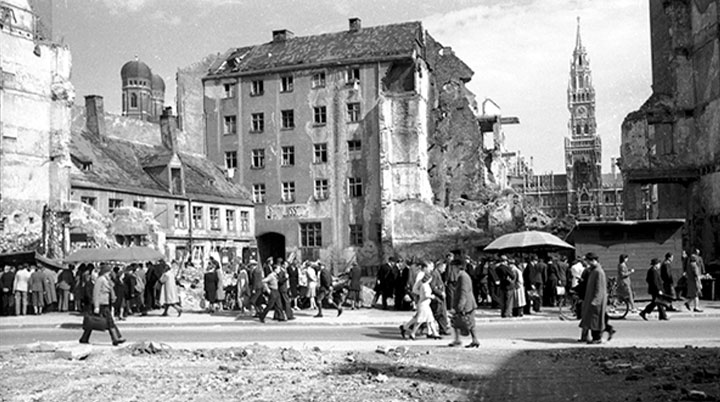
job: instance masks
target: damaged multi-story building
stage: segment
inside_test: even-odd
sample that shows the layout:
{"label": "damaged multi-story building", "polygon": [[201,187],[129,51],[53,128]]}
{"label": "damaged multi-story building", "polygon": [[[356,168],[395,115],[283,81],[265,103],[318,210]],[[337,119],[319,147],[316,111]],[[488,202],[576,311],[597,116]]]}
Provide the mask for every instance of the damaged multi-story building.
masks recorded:
{"label": "damaged multi-story building", "polygon": [[701,248],[709,261],[720,257],[720,0],[691,0],[683,1],[649,0],[652,61],[652,95],[638,110],[627,115],[622,125],[621,166],[625,189],[624,209],[627,219],[685,219],[684,248]]}
{"label": "damaged multi-story building", "polygon": [[523,180],[514,180],[514,188],[535,202],[539,209],[551,216],[560,217],[569,215],[580,221],[597,220],[614,220],[623,218],[622,180],[620,175],[616,172],[613,159],[612,173],[602,174],[602,149],[601,138],[597,131],[595,112],[595,93],[587,50],[582,42],[580,30],[580,21],[578,17],[576,41],[571,60],[567,92],[567,106],[570,113],[568,124],[569,137],[565,137],[565,153],[564,161],[566,172],[562,174],[534,174],[532,169],[525,169]]}
{"label": "damaged multi-story building", "polygon": [[202,80],[203,123],[189,101],[180,94],[198,97],[198,90],[187,77],[198,70],[194,68],[178,71],[178,85],[181,125],[205,126],[205,151],[209,159],[225,165],[230,176],[250,189],[255,204],[257,245],[261,257],[284,256],[295,251],[300,258],[320,258],[341,265],[354,259],[364,266],[378,265],[386,254],[403,243],[433,240],[448,227],[447,217],[433,204],[474,192],[483,186],[482,140],[478,126],[473,95],[464,87],[474,73],[448,48],[442,46],[427,33],[419,21],[363,28],[359,18],[352,18],[346,31],[298,37],[288,30],[275,30],[269,43],[231,49],[219,57],[207,58],[199,67],[210,66]]}

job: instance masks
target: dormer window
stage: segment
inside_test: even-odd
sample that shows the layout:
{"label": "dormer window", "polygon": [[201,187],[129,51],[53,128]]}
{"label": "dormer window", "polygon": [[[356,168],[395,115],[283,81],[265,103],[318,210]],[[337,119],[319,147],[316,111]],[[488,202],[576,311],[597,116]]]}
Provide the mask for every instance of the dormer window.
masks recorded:
{"label": "dormer window", "polygon": [[184,194],[184,188],[182,178],[182,172],[181,168],[170,168],[171,180],[171,184],[170,189],[172,194]]}
{"label": "dormer window", "polygon": [[81,170],[84,171],[91,171],[93,166],[93,163],[90,161],[84,161],[86,162],[81,162]]}
{"label": "dormer window", "polygon": [[346,72],[346,82],[348,85],[352,85],[359,82],[360,80],[360,69],[358,68],[349,68]]}

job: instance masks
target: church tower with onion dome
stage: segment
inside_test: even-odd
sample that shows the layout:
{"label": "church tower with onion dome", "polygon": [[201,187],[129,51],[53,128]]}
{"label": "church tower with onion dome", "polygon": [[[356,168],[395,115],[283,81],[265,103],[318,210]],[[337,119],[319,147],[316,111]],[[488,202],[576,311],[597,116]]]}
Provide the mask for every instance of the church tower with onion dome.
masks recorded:
{"label": "church tower with onion dome", "polygon": [[137,59],[125,63],[121,69],[122,89],[122,115],[135,118],[142,120],[157,122],[163,110],[165,86],[164,82],[160,76],[152,73],[151,69],[143,62]]}
{"label": "church tower with onion dome", "polygon": [[580,32],[580,20],[578,16],[576,43],[570,66],[570,74],[567,92],[567,103],[570,116],[568,125],[569,137],[565,137],[565,159],[568,195],[568,212],[579,220],[593,220],[599,216],[601,212],[598,204],[602,203],[602,181],[601,164],[602,148],[601,139],[596,132],[595,103],[595,93],[587,51],[582,43]]}

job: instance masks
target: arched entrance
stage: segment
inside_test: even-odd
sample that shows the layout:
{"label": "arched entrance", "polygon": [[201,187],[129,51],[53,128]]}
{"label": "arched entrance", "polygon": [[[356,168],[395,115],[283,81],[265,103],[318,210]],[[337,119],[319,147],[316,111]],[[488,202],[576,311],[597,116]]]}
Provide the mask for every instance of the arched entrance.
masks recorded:
{"label": "arched entrance", "polygon": [[269,257],[279,258],[277,257],[286,258],[285,250],[286,240],[284,235],[274,232],[269,232],[257,237],[257,239],[259,258],[265,260]]}

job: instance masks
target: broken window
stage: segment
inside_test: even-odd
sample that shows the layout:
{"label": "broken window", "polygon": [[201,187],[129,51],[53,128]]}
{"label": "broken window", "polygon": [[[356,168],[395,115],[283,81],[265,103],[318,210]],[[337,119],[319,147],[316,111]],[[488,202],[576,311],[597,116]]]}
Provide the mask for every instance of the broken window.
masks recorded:
{"label": "broken window", "polygon": [[227,83],[223,85],[225,98],[234,98],[235,96],[235,91],[236,85],[233,83]]}
{"label": "broken window", "polygon": [[316,106],[318,107],[314,107],[314,118],[313,120],[315,125],[325,125],[327,121],[327,117],[326,106]]}
{"label": "broken window", "polygon": [[253,184],[253,202],[256,204],[264,203],[265,201],[266,187],[264,183],[260,183],[256,184]]}
{"label": "broken window", "polygon": [[264,130],[264,113],[255,113],[251,114],[251,132],[263,132]]}
{"label": "broken window", "polygon": [[121,199],[114,199],[112,198],[108,200],[108,211],[111,215],[116,209],[123,207],[123,200]]}
{"label": "broken window", "polygon": [[186,226],[186,221],[185,206],[183,205],[175,205],[174,208],[174,227],[177,228],[185,228]]}
{"label": "broken window", "polygon": [[262,80],[253,80],[251,83],[250,95],[253,96],[259,96],[263,94],[264,90],[264,85]]}
{"label": "broken window", "polygon": [[325,87],[326,83],[326,76],[325,72],[319,72],[314,74],[313,73],[311,85],[313,89]]}
{"label": "broken window", "polygon": [[293,182],[283,182],[282,185],[282,201],[285,202],[294,202],[295,200],[295,183]]}
{"label": "broken window", "polygon": [[225,116],[224,119],[224,134],[228,135],[231,134],[236,134],[236,116],[232,115],[233,116]]}
{"label": "broken window", "polygon": [[294,151],[294,146],[285,146],[283,147],[282,148],[282,156],[281,165],[284,166],[292,166],[295,164]]}
{"label": "broken window", "polygon": [[197,206],[192,208],[192,213],[193,229],[201,229],[204,227],[203,222],[203,207],[202,207]]}
{"label": "broken window", "polygon": [[284,129],[289,129],[294,128],[295,124],[294,123],[294,111],[292,110],[282,110],[281,113],[282,122],[282,126],[280,126]]}
{"label": "broken window", "polygon": [[314,144],[314,150],[313,163],[318,164],[323,163],[327,163],[328,159],[327,152],[327,144],[325,143],[320,143],[318,144]]}
{"label": "broken window", "polygon": [[134,201],[133,202],[133,207],[138,209],[145,210],[146,210],[146,202],[144,201],[140,201],[136,200]]}
{"label": "broken window", "polygon": [[293,76],[285,76],[281,77],[281,92],[292,92],[294,87]]}
{"label": "broken window", "polygon": [[94,208],[96,204],[96,197],[82,196],[80,198],[80,202],[84,204],[88,205]]}
{"label": "broken window", "polygon": [[314,198],[317,200],[326,200],[329,196],[329,188],[327,179],[316,179],[314,182]]}
{"label": "broken window", "polygon": [[251,168],[257,169],[264,168],[264,164],[265,156],[264,149],[254,149],[252,150],[251,159]]}
{"label": "broken window", "polygon": [[360,69],[356,67],[354,68],[349,68],[346,72],[346,83],[349,85],[360,82]]}
{"label": "broken window", "polygon": [[354,103],[348,103],[347,106],[347,114],[348,122],[358,122],[360,119],[360,103],[356,102],[352,102]]}

